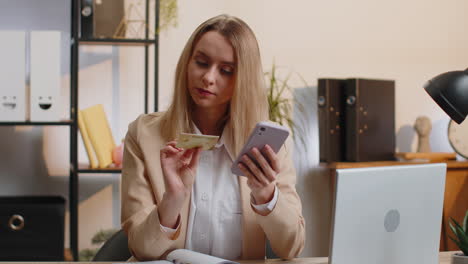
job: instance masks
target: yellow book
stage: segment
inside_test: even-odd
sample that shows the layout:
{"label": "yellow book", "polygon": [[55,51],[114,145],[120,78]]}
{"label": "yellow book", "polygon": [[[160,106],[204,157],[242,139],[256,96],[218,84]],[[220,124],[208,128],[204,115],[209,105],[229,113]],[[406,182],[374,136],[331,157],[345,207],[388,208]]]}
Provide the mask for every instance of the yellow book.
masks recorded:
{"label": "yellow book", "polygon": [[112,152],[116,145],[107,119],[102,105],[100,104],[81,110],[82,117],[86,127],[87,133],[89,137],[97,157],[99,164],[99,168],[106,168],[113,163],[112,156]]}
{"label": "yellow book", "polygon": [[96,158],[96,156],[89,137],[86,126],[83,120],[82,113],[82,111],[78,111],[78,124],[79,128],[85,147],[90,163],[91,168],[94,169],[98,168],[98,162]]}

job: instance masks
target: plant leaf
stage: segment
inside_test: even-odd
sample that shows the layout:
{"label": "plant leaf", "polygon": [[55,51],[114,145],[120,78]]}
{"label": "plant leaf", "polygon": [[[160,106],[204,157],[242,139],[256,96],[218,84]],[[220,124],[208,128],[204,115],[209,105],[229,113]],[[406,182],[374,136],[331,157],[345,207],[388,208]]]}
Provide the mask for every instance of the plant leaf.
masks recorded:
{"label": "plant leaf", "polygon": [[466,235],[468,235],[468,211],[467,209],[463,222],[463,228],[465,232]]}
{"label": "plant leaf", "polygon": [[91,240],[91,243],[94,245],[102,243],[106,241],[114,234],[118,231],[117,229],[113,228],[109,229],[99,230],[96,234],[95,233]]}
{"label": "plant leaf", "polygon": [[451,217],[451,221],[455,224],[456,231],[459,231],[457,232],[461,231],[464,235],[464,230],[462,226],[454,219]]}
{"label": "plant leaf", "polygon": [[458,223],[452,218],[450,218],[451,222],[449,222],[449,226],[452,232],[456,237],[459,241],[460,239],[458,235],[458,233],[456,227],[456,226]]}
{"label": "plant leaf", "polygon": [[451,236],[449,234],[449,237],[457,246],[467,257],[468,255],[468,246],[465,246],[462,244],[457,240]]}
{"label": "plant leaf", "polygon": [[449,235],[449,237],[459,248],[461,246],[459,241],[455,238],[453,236]]}
{"label": "plant leaf", "polygon": [[288,74],[288,75],[285,80],[282,81],[282,84],[281,89],[280,89],[278,94],[281,95],[282,95],[282,94],[286,88],[287,89],[290,90],[291,89],[288,84],[287,84],[291,76],[291,74]]}
{"label": "plant leaf", "polygon": [[[289,127],[295,141],[298,137],[300,139],[305,150],[307,153],[307,148],[305,147],[304,132],[302,128],[307,126],[303,122],[299,121],[303,127],[298,126],[292,118],[292,113],[296,110],[295,106],[297,105],[298,111],[304,113],[304,108],[303,104],[299,102],[293,92],[293,90],[288,83],[289,83],[293,73],[290,72],[285,79],[278,78],[277,72],[278,68],[273,59],[273,63],[271,67],[271,71],[264,73],[265,81],[268,90],[267,94],[267,98],[269,106],[269,119],[282,125],[286,123]],[[306,87],[308,86],[305,80],[298,73],[294,73],[298,75],[304,83]],[[288,98],[289,95],[284,95],[288,91],[292,93],[292,99]]]}
{"label": "plant leaf", "polygon": [[177,27],[178,23],[178,9],[177,0],[161,0],[160,3],[160,12],[159,27],[157,30],[158,34],[159,33],[170,27]]}
{"label": "plant leaf", "polygon": [[460,242],[461,243],[466,247],[468,247],[468,236],[464,233],[462,229],[460,229],[462,228],[458,229],[458,235],[457,235]]}
{"label": "plant leaf", "polygon": [[[462,251],[464,247],[468,249],[468,235],[466,235],[463,229],[457,221],[450,217],[451,221],[450,223],[449,221],[449,225],[452,231],[456,236],[458,240],[460,245],[457,244]],[[452,224],[453,222],[455,225],[455,226]]]}

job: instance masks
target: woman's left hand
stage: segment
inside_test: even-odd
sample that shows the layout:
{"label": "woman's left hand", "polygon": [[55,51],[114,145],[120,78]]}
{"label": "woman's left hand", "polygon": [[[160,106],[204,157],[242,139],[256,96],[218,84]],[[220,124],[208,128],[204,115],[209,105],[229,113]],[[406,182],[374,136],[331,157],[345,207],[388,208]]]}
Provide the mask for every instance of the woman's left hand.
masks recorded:
{"label": "woman's left hand", "polygon": [[[276,177],[280,172],[280,164],[277,155],[269,145],[265,145],[261,152],[256,148],[251,148],[250,153],[255,160],[251,159],[247,154],[243,155],[239,168],[244,174],[248,178],[247,183],[250,188],[256,204],[264,204],[269,202],[273,197],[275,189]],[[257,164],[254,162],[257,161]]]}

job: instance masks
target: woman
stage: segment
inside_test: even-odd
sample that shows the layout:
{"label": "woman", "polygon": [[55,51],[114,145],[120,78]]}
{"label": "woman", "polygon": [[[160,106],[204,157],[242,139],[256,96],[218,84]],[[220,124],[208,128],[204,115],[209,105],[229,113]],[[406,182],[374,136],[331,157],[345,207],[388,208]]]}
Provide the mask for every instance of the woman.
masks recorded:
{"label": "woman", "polygon": [[[126,136],[122,176],[122,226],[128,236],[130,249],[134,257],[140,260],[152,260],[161,258],[173,249],[184,248],[228,259],[263,259],[265,255],[265,242],[267,238],[276,254],[283,259],[293,258],[301,252],[305,241],[304,222],[301,212],[301,203],[295,189],[296,176],[290,156],[290,149],[284,146],[276,155],[267,145],[263,150],[251,149],[252,153],[260,165],[258,166],[246,155],[240,168],[247,177],[233,175],[230,171],[233,162],[257,122],[268,119],[268,109],[259,49],[255,36],[246,23],[236,17],[220,15],[205,22],[198,27],[187,42],[177,65],[173,100],[167,112],[143,115],[129,125],[129,130]],[[175,139],[182,132],[216,135],[221,137],[213,150],[187,149],[177,148]]]}

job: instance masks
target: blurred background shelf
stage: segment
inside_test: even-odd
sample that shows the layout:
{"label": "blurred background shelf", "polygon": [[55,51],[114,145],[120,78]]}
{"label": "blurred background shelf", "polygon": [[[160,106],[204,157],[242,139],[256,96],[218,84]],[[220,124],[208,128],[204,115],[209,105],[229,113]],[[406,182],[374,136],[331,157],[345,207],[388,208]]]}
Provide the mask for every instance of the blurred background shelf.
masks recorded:
{"label": "blurred background shelf", "polygon": [[72,125],[75,123],[71,120],[63,120],[65,121],[53,122],[32,122],[28,121],[20,122],[0,122],[0,126],[67,126]]}
{"label": "blurred background shelf", "polygon": [[105,38],[101,39],[79,39],[79,44],[82,45],[103,45],[122,46],[146,46],[153,45],[157,43],[157,39],[118,39],[108,38]]}
{"label": "blurred background shelf", "polygon": [[96,169],[91,168],[88,164],[79,164],[78,169],[78,173],[121,173],[122,168],[120,167],[110,168],[98,169],[100,168]]}
{"label": "blurred background shelf", "polygon": [[[143,77],[144,102],[140,113],[147,113],[151,111],[148,102],[148,98],[150,94],[150,87],[154,89],[153,93],[155,105],[153,111],[158,111],[157,107],[158,97],[158,61],[159,51],[158,42],[159,12],[159,0],[142,0],[142,6],[144,6],[145,14],[141,21],[146,25],[141,36],[134,35],[140,39],[130,38],[124,38],[125,34],[120,38],[113,38],[114,34],[107,30],[115,22],[115,18],[124,15],[118,7],[118,2],[107,2],[105,8],[104,5],[90,7],[93,11],[91,16],[84,15],[82,11],[90,6],[85,2],[78,0],[71,0],[72,7],[71,14],[71,31],[70,70],[71,104],[70,117],[73,121],[72,129],[70,129],[70,192],[69,196],[70,212],[70,250],[75,261],[78,260],[78,249],[79,235],[78,224],[79,214],[78,210],[80,193],[79,188],[81,178],[94,179],[102,178],[113,179],[119,179],[112,174],[121,174],[121,168],[92,169],[88,164],[78,164],[78,139],[79,135],[78,131],[77,114],[80,105],[78,101],[80,84],[80,52],[83,52],[80,46],[89,46],[93,45],[125,47],[128,46],[135,46],[140,47],[145,51],[141,62],[144,66]],[[107,28],[104,32],[100,30],[94,20],[88,20],[93,16],[100,16],[98,13],[111,20],[101,25]],[[150,11],[153,16],[154,20],[150,19]],[[154,1],[154,6],[150,5],[150,1]],[[150,55],[150,48],[153,50]],[[150,35],[150,31],[155,33]],[[116,32],[115,28],[111,31]],[[101,35],[105,37],[96,37]],[[117,27],[119,23],[114,25]]]}

